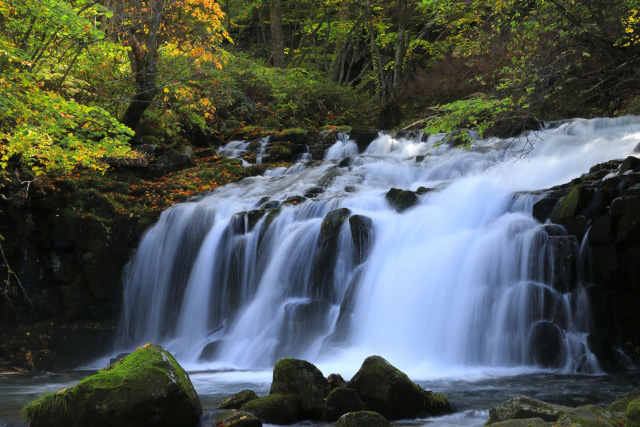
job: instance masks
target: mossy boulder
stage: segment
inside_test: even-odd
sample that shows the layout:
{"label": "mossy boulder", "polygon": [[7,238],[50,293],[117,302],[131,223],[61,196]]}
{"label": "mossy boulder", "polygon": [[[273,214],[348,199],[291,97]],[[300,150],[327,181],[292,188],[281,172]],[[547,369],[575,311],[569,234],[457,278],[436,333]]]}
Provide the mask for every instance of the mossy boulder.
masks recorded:
{"label": "mossy boulder", "polygon": [[445,397],[426,391],[409,379],[407,375],[396,368],[383,358],[379,356],[369,356],[363,363],[360,369],[354,376],[348,386],[354,389],[369,409],[373,410],[392,420],[416,417],[423,414],[436,415],[454,412],[453,408]]}
{"label": "mossy boulder", "polygon": [[119,361],[86,378],[73,387],[46,395],[24,407],[23,412],[32,427],[65,426],[194,426],[198,425],[202,411],[200,402],[188,375],[176,361],[171,354],[158,345],[146,345]]}
{"label": "mossy boulder", "polygon": [[636,399],[640,397],[640,389],[631,392],[624,396],[607,407],[608,410],[612,412],[625,413],[629,404]]}
{"label": "mossy boulder", "polygon": [[413,206],[418,202],[418,198],[414,192],[407,190],[393,188],[388,191],[386,195],[386,199],[395,210],[400,213]]}
{"label": "mossy boulder", "polygon": [[340,417],[336,422],[335,427],[391,427],[391,424],[385,417],[378,413],[373,411],[358,411],[348,413]]}
{"label": "mossy boulder", "polygon": [[627,426],[632,427],[636,427],[640,426],[640,396],[630,402],[627,407],[626,412]]}
{"label": "mossy boulder", "polygon": [[262,421],[254,415],[248,412],[240,411],[233,409],[228,409],[224,410],[220,410],[213,413],[208,420],[204,420],[200,425],[204,427],[248,427],[262,427]]}
{"label": "mossy boulder", "polygon": [[341,387],[337,387],[331,391],[326,399],[323,415],[323,420],[330,422],[335,422],[343,415],[350,412],[355,412],[364,410],[366,407],[355,391],[352,389]]}
{"label": "mossy boulder", "polygon": [[243,405],[240,409],[247,412],[251,413],[265,422],[275,424],[291,424],[300,420],[299,407],[299,399],[292,395],[284,393],[275,393],[249,402]]}
{"label": "mossy boulder", "polygon": [[320,419],[324,406],[324,398],[330,393],[330,385],[319,369],[312,364],[306,361],[297,359],[286,358],[278,361],[274,367],[273,376],[270,394],[287,393],[296,397],[299,401],[299,411],[302,419]]}
{"label": "mossy boulder", "polygon": [[238,409],[246,403],[259,398],[255,392],[255,391],[249,389],[245,389],[227,398],[223,398],[221,402],[220,407],[224,409]]}

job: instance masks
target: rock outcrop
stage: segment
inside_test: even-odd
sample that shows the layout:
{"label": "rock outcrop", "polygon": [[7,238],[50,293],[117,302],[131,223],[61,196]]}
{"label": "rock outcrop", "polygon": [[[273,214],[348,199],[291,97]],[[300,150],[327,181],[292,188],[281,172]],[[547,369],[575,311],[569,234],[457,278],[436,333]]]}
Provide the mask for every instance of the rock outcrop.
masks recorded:
{"label": "rock outcrop", "polygon": [[544,197],[533,206],[533,216],[543,222],[548,220],[563,226],[580,241],[587,240],[593,277],[589,280],[588,292],[596,327],[589,339],[589,344],[606,370],[615,369],[640,360],[640,311],[636,309],[640,304],[640,256],[640,158],[629,157],[623,161],[610,161],[593,166],[588,173],[564,185],[554,187],[544,192]]}

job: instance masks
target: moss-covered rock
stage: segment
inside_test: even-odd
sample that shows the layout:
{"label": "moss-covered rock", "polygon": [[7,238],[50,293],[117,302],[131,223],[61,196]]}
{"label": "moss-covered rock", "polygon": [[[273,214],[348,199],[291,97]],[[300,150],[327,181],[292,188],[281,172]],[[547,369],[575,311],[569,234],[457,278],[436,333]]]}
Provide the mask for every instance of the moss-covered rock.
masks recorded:
{"label": "moss-covered rock", "polygon": [[624,396],[607,407],[608,410],[612,412],[625,413],[629,404],[634,400],[640,397],[640,389],[631,392]]}
{"label": "moss-covered rock", "polygon": [[418,198],[414,192],[407,190],[403,190],[395,188],[391,188],[386,194],[386,198],[390,204],[396,211],[400,213],[409,208],[413,206],[418,202]]}
{"label": "moss-covered rock", "polygon": [[326,399],[323,415],[323,420],[330,422],[335,422],[343,415],[347,413],[361,411],[366,409],[364,402],[359,398],[355,390],[342,387],[337,387],[331,391]]}
{"label": "moss-covered rock", "polygon": [[518,396],[508,400],[500,405],[491,409],[489,413],[490,417],[487,423],[488,424],[515,419],[540,418],[546,421],[557,421],[559,417],[559,411],[557,407],[527,396]]}
{"label": "moss-covered rock", "polygon": [[62,426],[194,426],[198,424],[202,411],[200,402],[188,375],[170,354],[160,346],[148,344],[121,360],[99,371],[94,375],[84,379],[72,388],[46,395],[24,407],[23,412],[33,427]]}
{"label": "moss-covered rock", "polygon": [[622,425],[618,422],[621,417],[614,416],[609,410],[593,405],[588,405],[576,408],[547,403],[525,396],[517,396],[490,410],[490,417],[486,425],[505,427],[532,426],[545,426],[600,427],[612,427]]}
{"label": "moss-covered rock", "polygon": [[627,407],[626,412],[627,426],[632,427],[636,427],[640,426],[640,396],[630,402]]}
{"label": "moss-covered rock", "polygon": [[287,393],[292,395],[299,399],[299,411],[302,419],[320,419],[324,406],[324,398],[330,393],[330,386],[320,370],[312,364],[306,361],[297,359],[286,358],[278,361],[274,367],[273,378],[270,394]]}
{"label": "moss-covered rock", "polygon": [[369,411],[359,411],[357,412],[350,412],[340,417],[337,421],[335,425],[337,427],[391,427],[391,423],[383,416],[377,412]]}
{"label": "moss-covered rock", "polygon": [[389,419],[395,419],[412,418],[422,414],[436,415],[446,413],[450,413],[454,411],[446,398],[426,391],[409,379],[407,375],[396,368],[380,356],[370,356],[364,361],[362,366],[349,383],[349,387],[354,389],[367,406],[370,409],[380,413]]}
{"label": "moss-covered rock", "polygon": [[247,403],[253,400],[257,400],[259,398],[255,392],[255,391],[249,389],[245,389],[227,398],[223,398],[221,402],[220,407],[224,409],[238,409]]}
{"label": "moss-covered rock", "polygon": [[253,414],[262,420],[268,423],[279,424],[290,424],[300,420],[299,411],[299,399],[292,395],[284,393],[275,393],[249,402],[243,405],[240,409]]}
{"label": "moss-covered rock", "polygon": [[211,415],[208,420],[204,419],[200,426],[205,427],[262,427],[262,421],[254,415],[248,412],[240,411],[234,409],[218,410]]}

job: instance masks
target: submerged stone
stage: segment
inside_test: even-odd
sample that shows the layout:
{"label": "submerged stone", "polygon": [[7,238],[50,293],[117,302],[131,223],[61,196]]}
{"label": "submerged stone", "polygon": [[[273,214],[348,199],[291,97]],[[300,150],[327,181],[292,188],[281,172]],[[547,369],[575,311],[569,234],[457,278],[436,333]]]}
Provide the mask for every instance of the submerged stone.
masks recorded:
{"label": "submerged stone", "polygon": [[96,426],[177,426],[197,426],[202,412],[202,407],[188,375],[170,354],[160,346],[153,344],[141,348],[117,362],[84,379],[71,388],[48,394],[24,407],[23,412],[29,420],[32,427],[67,426],[73,427]]}
{"label": "submerged stone", "polygon": [[418,202],[418,198],[414,192],[408,190],[404,190],[393,188],[387,192],[386,197],[391,206],[398,212],[400,213],[413,206]]}

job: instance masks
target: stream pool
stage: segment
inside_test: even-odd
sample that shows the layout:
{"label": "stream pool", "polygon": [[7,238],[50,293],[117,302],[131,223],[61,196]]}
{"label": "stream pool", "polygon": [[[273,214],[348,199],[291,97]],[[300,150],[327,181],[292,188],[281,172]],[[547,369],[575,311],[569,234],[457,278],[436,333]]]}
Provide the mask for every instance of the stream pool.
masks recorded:
{"label": "stream pool", "polygon": [[[585,405],[590,403],[605,406],[629,392],[640,387],[640,371],[619,374],[591,376],[563,375],[552,373],[533,373],[522,375],[474,374],[465,379],[458,378],[429,380],[416,380],[422,387],[444,394],[458,410],[455,414],[438,418],[397,421],[394,426],[427,426],[432,427],[459,426],[480,427],[487,421],[489,409],[514,396],[523,394],[545,401],[573,406]],[[0,374],[0,427],[26,426],[25,422],[19,419],[19,413],[22,406],[43,393],[56,391],[62,388],[71,386],[94,371],[66,371],[66,372],[23,374]],[[190,375],[205,409],[219,399],[246,388],[254,389],[260,395],[268,394],[272,372],[264,371],[192,371]],[[295,425],[320,427],[330,425],[319,422],[303,422]]]}

